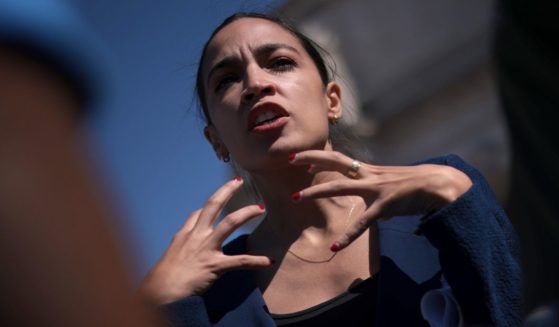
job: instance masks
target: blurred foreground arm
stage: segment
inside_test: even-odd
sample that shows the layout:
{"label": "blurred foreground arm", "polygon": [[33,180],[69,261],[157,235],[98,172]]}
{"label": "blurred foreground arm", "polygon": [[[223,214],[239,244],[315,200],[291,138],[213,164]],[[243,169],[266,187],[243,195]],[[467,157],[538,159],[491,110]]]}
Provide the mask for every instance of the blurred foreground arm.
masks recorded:
{"label": "blurred foreground arm", "polygon": [[80,147],[78,112],[80,105],[76,96],[64,81],[47,66],[22,53],[0,45],[0,260],[0,287],[2,291],[0,315],[1,326],[156,326],[156,317],[133,294],[128,274],[114,242],[106,219],[109,215],[85,162]]}

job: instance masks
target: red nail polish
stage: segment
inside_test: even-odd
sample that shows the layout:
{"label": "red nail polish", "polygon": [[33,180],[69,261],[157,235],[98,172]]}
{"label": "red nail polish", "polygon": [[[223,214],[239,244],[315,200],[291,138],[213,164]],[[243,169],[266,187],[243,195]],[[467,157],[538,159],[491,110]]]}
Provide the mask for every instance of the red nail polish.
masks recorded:
{"label": "red nail polish", "polygon": [[240,182],[243,180],[242,177],[238,176],[237,175],[234,179],[235,181]]}
{"label": "red nail polish", "polygon": [[330,249],[331,251],[336,252],[339,250],[340,246],[341,245],[337,242],[335,242],[331,245]]}
{"label": "red nail polish", "polygon": [[290,161],[290,162],[294,160],[296,156],[296,153],[290,153],[288,157],[288,161]]}
{"label": "red nail polish", "polygon": [[313,164],[309,164],[307,171],[310,172],[311,172],[312,168],[313,170],[314,165]]}
{"label": "red nail polish", "polygon": [[276,263],[276,259],[272,257],[268,257],[271,263],[271,264],[275,264]]}
{"label": "red nail polish", "polygon": [[300,201],[302,196],[301,192],[294,192],[291,196],[292,200],[296,202]]}
{"label": "red nail polish", "polygon": [[262,203],[258,204],[258,205],[261,210],[265,210],[265,205]]}

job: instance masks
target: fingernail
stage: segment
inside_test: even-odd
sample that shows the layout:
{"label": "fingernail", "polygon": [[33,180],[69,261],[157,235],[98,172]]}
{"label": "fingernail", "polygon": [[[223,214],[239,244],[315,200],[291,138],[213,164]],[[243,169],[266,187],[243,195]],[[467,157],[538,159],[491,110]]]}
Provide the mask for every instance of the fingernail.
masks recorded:
{"label": "fingernail", "polygon": [[288,161],[290,162],[294,160],[296,156],[296,153],[290,153],[288,157]]}
{"label": "fingernail", "polygon": [[237,175],[234,179],[235,181],[240,182],[243,180],[242,177],[238,176]]}
{"label": "fingernail", "polygon": [[275,264],[276,263],[276,259],[272,257],[268,257],[271,263],[271,264]]}
{"label": "fingernail", "polygon": [[292,200],[295,202],[299,202],[301,200],[302,194],[301,192],[294,192],[291,196]]}
{"label": "fingernail", "polygon": [[265,210],[265,205],[262,203],[258,204],[258,205],[261,210]]}
{"label": "fingernail", "polygon": [[310,173],[311,171],[314,167],[314,165],[313,164],[309,164],[307,171]]}
{"label": "fingernail", "polygon": [[335,242],[331,245],[330,249],[331,251],[336,252],[339,250],[340,246],[341,245],[337,242]]}

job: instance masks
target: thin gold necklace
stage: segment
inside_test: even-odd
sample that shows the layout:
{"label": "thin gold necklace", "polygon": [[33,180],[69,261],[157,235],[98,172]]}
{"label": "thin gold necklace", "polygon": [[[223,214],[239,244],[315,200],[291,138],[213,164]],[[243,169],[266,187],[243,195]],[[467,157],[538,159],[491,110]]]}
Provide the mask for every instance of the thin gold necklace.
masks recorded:
{"label": "thin gold necklace", "polygon": [[[296,258],[306,263],[317,264],[330,262],[336,256],[338,252],[337,251],[332,253],[328,258],[321,260],[317,260],[309,259],[297,254],[293,251],[292,252],[291,247],[287,249],[287,252],[294,256]],[[355,201],[352,198],[351,201],[352,205],[346,218],[344,229],[344,233],[346,231],[351,217],[356,205]]]}

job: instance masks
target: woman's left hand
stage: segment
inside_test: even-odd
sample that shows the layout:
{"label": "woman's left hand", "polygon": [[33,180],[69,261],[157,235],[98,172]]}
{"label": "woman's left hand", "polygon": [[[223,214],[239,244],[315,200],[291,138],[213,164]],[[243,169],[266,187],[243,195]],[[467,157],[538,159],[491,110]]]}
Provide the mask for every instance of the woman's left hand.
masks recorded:
{"label": "woman's left hand", "polygon": [[317,173],[323,171],[336,171],[343,174],[347,177],[311,186],[299,191],[297,201],[335,196],[356,195],[364,199],[366,206],[364,213],[352,224],[341,238],[332,245],[332,250],[337,251],[346,247],[378,219],[385,219],[396,216],[423,214],[435,211],[452,202],[467,191],[473,183],[466,174],[450,166],[430,164],[424,164],[413,166],[380,166],[362,163],[351,177],[353,159],[341,153],[333,151],[310,150],[297,153],[294,157],[290,157],[290,163],[297,165],[310,165],[309,173]]}

